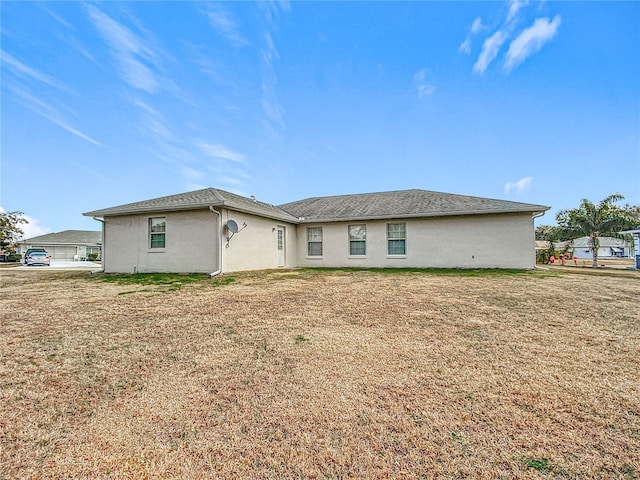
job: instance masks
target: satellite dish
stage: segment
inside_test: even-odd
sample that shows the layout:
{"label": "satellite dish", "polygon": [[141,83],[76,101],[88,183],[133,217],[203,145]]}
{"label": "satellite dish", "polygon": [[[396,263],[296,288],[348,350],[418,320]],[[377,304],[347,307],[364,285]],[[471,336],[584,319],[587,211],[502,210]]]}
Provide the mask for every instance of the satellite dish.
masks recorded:
{"label": "satellite dish", "polygon": [[238,224],[233,220],[228,220],[226,224],[227,225],[227,229],[234,234],[238,232],[239,230]]}

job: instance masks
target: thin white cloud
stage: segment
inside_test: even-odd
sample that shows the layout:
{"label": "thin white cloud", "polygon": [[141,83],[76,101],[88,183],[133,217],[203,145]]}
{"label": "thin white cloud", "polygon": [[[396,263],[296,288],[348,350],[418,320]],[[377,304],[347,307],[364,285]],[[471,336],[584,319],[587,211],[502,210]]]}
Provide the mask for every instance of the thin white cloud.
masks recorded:
{"label": "thin white cloud", "polygon": [[41,4],[41,8],[43,8],[49,15],[66,28],[72,30],[76,30],[74,26],[69,22],[65,19],[60,16],[49,9],[46,4]]}
{"label": "thin white cloud", "polygon": [[465,54],[469,55],[471,52],[471,39],[468,35],[464,42],[460,45],[458,51]]}
{"label": "thin white cloud", "polygon": [[500,49],[507,39],[509,35],[506,30],[500,29],[484,41],[481,53],[473,67],[473,71],[481,75],[484,74],[489,65],[497,56]]}
{"label": "thin white cloud", "polygon": [[531,55],[541,49],[543,45],[552,40],[557,33],[561,23],[561,17],[557,14],[552,21],[548,18],[540,18],[536,19],[532,26],[522,31],[511,43],[505,57],[504,69],[507,73],[520,64]]}
{"label": "thin white cloud", "polygon": [[435,86],[430,82],[427,79],[430,73],[428,69],[423,68],[414,75],[414,83],[416,88],[418,92],[418,98],[423,99],[431,97],[435,91]]}
{"label": "thin white cloud", "polygon": [[199,71],[213,79],[218,85],[228,86],[232,85],[233,82],[225,72],[225,67],[222,63],[211,58],[207,55],[197,51],[197,47],[192,46],[193,53],[192,58],[193,63],[198,66]]}
{"label": "thin white cloud", "polygon": [[232,44],[236,46],[243,46],[248,43],[247,39],[241,33],[237,23],[230,12],[223,8],[223,6],[219,4],[209,4],[206,8],[202,9],[202,13],[208,18],[210,25],[217,34],[225,38]]}
{"label": "thin white cloud", "polygon": [[11,86],[10,85],[10,90],[18,97],[22,99],[27,108],[70,133],[91,143],[98,146],[102,146],[99,142],[71,125],[57,109],[47,103],[24,90]]}
{"label": "thin white cloud", "polygon": [[104,40],[111,48],[113,56],[119,68],[123,80],[132,87],[143,90],[149,93],[155,93],[160,87],[160,83],[157,79],[155,74],[146,64],[154,64],[157,54],[147,44],[144,40],[127,28],[99,10],[93,4],[86,7],[90,19]]}
{"label": "thin white cloud", "polygon": [[530,176],[522,178],[515,182],[509,182],[505,184],[504,189],[506,195],[512,192],[516,194],[520,194],[524,193],[529,190],[531,186],[534,179]]}
{"label": "thin white cloud", "polygon": [[[261,104],[264,116],[263,123],[268,134],[276,138],[280,137],[282,132],[286,127],[284,118],[285,112],[284,108],[278,99],[277,90],[278,79],[277,74],[276,65],[280,59],[280,55],[270,30],[264,32],[264,40],[260,48],[262,66],[261,71],[261,76],[263,96]],[[274,21],[270,15],[268,23],[271,28],[275,29]],[[270,10],[264,10],[269,14]]]}
{"label": "thin white cloud", "polygon": [[279,60],[280,56],[279,52],[276,47],[271,34],[268,31],[265,35],[265,42],[261,50],[262,59],[265,65],[269,68],[273,68],[275,62]]}
{"label": "thin white cloud", "polygon": [[[20,88],[11,82],[4,82],[7,86],[17,97],[21,98],[24,103],[30,110],[62,128],[68,132],[97,146],[102,146],[99,142],[77,129],[68,121],[64,117],[58,109],[45,102],[28,91],[27,83],[23,82]],[[5,51],[0,51],[0,58],[4,68],[9,70],[16,77],[21,79],[34,80],[61,91],[66,92],[70,90],[53,78],[21,62]]]}
{"label": "thin white cloud", "polygon": [[261,103],[263,111],[266,117],[268,123],[276,125],[279,129],[284,130],[285,126],[284,119],[284,109],[283,107],[274,95],[268,95],[263,98]]}
{"label": "thin white cloud", "polygon": [[212,144],[201,142],[195,144],[208,156],[215,159],[219,159],[228,160],[232,162],[243,164],[245,163],[245,156],[228,148],[223,145],[217,144]]}
{"label": "thin white cloud", "polygon": [[61,16],[49,9],[45,3],[42,3],[41,6],[47,13],[67,30],[66,32],[62,32],[61,39],[93,63],[99,64],[93,56],[82,44],[75,36],[76,28],[74,25]]}
{"label": "thin white cloud", "polygon": [[465,54],[469,55],[471,52],[471,37],[476,34],[480,32],[481,30],[485,28],[480,17],[477,17],[473,22],[470,28],[469,34],[467,36],[465,40],[459,47],[458,51]]}
{"label": "thin white cloud", "polygon": [[281,13],[289,13],[291,9],[290,2],[286,1],[262,1],[258,3],[258,7],[264,12],[264,16],[268,23],[272,23],[275,22]]}
{"label": "thin white cloud", "polygon": [[12,71],[14,75],[24,78],[33,79],[60,90],[66,90],[66,88],[55,79],[21,62],[5,51],[0,51],[0,58],[4,68],[8,67]]}
{"label": "thin white cloud", "polygon": [[141,110],[143,115],[143,120],[139,129],[144,132],[151,134],[155,139],[166,142],[172,141],[176,141],[176,136],[170,128],[166,124],[164,116],[157,110],[136,96],[129,96],[129,101],[135,106]]}
{"label": "thin white cloud", "polygon": [[[502,67],[504,72],[508,74],[513,69],[542,48],[542,46],[554,38],[561,23],[560,15],[556,15],[553,20],[546,18],[537,18],[530,27],[523,30],[519,27],[521,14],[525,7],[529,5],[529,0],[508,0],[508,9],[501,11],[504,19],[500,27],[484,40],[481,52],[473,66],[473,71],[478,74],[483,75],[494,60],[498,57],[503,46],[510,38],[515,37],[503,57]],[[478,17],[471,26],[470,31],[465,40],[459,47],[460,53],[471,54],[471,35],[486,28]]]}
{"label": "thin white cloud", "polygon": [[93,144],[97,146],[103,146],[99,142],[88,136],[62,120],[61,119],[49,118],[49,120],[56,124],[60,127],[72,134]]}
{"label": "thin white cloud", "polygon": [[530,2],[527,0],[512,0],[510,3],[506,21],[508,23],[515,19],[518,12],[521,8],[526,6]]}
{"label": "thin white cloud", "polygon": [[471,29],[471,34],[475,34],[481,31],[484,27],[482,23],[481,17],[477,17],[472,24]]}

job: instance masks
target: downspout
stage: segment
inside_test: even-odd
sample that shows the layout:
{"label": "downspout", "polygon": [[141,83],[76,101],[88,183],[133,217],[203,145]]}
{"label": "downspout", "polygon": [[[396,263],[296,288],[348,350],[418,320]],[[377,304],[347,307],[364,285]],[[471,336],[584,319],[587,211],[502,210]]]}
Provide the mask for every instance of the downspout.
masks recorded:
{"label": "downspout", "polygon": [[101,233],[101,250],[102,268],[99,270],[95,272],[97,273],[104,273],[105,269],[105,222],[104,220],[94,216],[93,219],[100,222],[102,224]]}
{"label": "downspout", "polygon": [[217,246],[219,255],[218,262],[218,269],[210,274],[209,273],[210,277],[214,277],[222,272],[222,250],[221,246],[222,244],[221,237],[222,221],[221,217],[221,213],[217,211],[211,206],[209,206],[209,210],[213,213],[217,215]]}
{"label": "downspout", "polygon": [[[534,251],[534,265],[533,269],[536,270],[548,271],[549,269],[550,268],[542,267],[538,265],[537,264],[537,255]],[[545,211],[536,214],[532,216],[532,220],[534,220],[542,216],[547,212]],[[534,236],[534,245],[535,243],[535,234]]]}

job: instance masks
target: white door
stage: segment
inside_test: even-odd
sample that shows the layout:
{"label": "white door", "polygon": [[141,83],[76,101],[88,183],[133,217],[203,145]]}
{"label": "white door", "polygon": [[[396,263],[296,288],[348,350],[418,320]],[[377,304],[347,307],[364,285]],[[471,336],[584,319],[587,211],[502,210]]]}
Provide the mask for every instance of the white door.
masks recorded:
{"label": "white door", "polygon": [[285,226],[277,226],[277,251],[278,255],[277,264],[279,266],[285,266]]}

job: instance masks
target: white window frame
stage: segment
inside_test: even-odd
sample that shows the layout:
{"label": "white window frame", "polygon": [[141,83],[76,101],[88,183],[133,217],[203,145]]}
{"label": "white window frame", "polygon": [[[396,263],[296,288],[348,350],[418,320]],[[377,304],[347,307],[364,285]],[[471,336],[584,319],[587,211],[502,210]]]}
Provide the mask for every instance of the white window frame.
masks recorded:
{"label": "white window frame", "polygon": [[[307,257],[312,258],[322,258],[323,254],[323,226],[315,226],[313,227],[307,227],[306,231],[307,237]],[[317,251],[312,252],[312,245],[316,247],[319,243],[319,253],[315,252]]]}
{"label": "white window frame", "polygon": [[[387,250],[387,257],[400,258],[406,257],[407,247],[407,233],[406,222],[391,222],[386,224]],[[399,241],[403,241],[404,249],[403,253],[391,253],[391,242],[396,242]],[[403,225],[404,234],[402,237],[398,236],[390,236],[390,226],[398,226]]]}
{"label": "white window frame", "polygon": [[[155,251],[163,251],[166,247],[166,217],[149,217],[148,222],[148,246],[150,250]],[[163,224],[163,231],[154,231],[154,221],[161,220]],[[162,238],[162,246],[154,246],[154,238]]]}
{"label": "white window frame", "polygon": [[[353,224],[348,226],[348,239],[349,257],[355,257],[359,258],[366,257],[367,253],[367,228],[366,224]],[[363,244],[364,250],[362,253],[354,253],[354,247],[359,244]],[[357,227],[358,230],[364,234],[362,238],[358,238],[352,234],[352,227],[355,231]]]}

